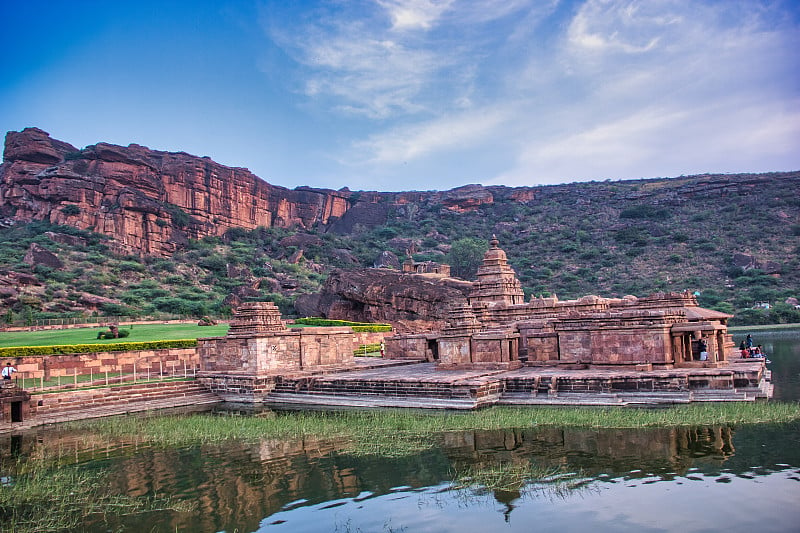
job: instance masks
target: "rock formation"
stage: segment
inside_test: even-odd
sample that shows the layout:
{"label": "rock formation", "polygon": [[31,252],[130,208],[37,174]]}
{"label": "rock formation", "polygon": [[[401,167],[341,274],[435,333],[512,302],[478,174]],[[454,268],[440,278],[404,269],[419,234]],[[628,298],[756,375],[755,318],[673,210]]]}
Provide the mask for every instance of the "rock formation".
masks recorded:
{"label": "rock formation", "polygon": [[63,268],[63,264],[56,254],[51,252],[37,243],[32,243],[28,251],[22,261],[32,266],[43,265],[55,269],[59,269]]}
{"label": "rock formation", "polygon": [[451,305],[466,302],[472,283],[452,278],[431,277],[423,275],[407,274],[387,269],[362,269],[349,271],[337,270],[330,274],[320,294],[300,296],[295,304],[298,313],[307,316],[321,316],[333,319],[343,319],[364,322],[389,322],[400,332],[435,330],[444,326]]}
{"label": "rock formation", "polygon": [[53,139],[45,132],[36,128],[28,128],[20,132],[7,133],[3,164],[0,168],[0,217],[23,221],[43,220],[97,231],[114,237],[122,249],[136,253],[166,255],[187,239],[222,234],[230,228],[252,229],[261,226],[311,226],[328,223],[342,216],[350,208],[349,193],[305,188],[292,190],[272,185],[258,178],[246,169],[226,167],[206,158],[187,154],[156,151],[134,144],[124,147],[102,143],[79,150],[68,144]]}
{"label": "rock formation", "polygon": [[269,184],[245,169],[223,166],[206,157],[154,150],[135,144],[126,147],[101,143],[80,150],[67,143],[53,139],[42,129],[26,128],[22,132],[7,132],[3,163],[0,167],[0,221],[26,222],[40,220],[92,230],[113,237],[121,252],[151,255],[169,255],[189,239],[223,235],[230,228],[283,227],[298,226],[304,228],[317,227],[342,234],[350,233],[357,225],[371,227],[385,223],[392,206],[403,205],[410,211],[414,202],[438,203],[449,209],[463,211],[500,199],[522,202],[533,200],[533,188],[484,187],[472,185],[444,192],[403,193],[353,192],[346,189],[338,191],[300,187],[293,190]]}

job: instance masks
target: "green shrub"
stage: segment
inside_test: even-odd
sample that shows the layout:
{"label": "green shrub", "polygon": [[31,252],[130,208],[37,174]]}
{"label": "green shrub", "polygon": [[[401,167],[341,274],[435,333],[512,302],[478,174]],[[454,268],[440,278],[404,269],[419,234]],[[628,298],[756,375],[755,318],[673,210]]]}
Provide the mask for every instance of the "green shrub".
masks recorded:
{"label": "green shrub", "polygon": [[135,261],[122,261],[118,263],[118,269],[122,272],[129,272],[127,271],[136,272],[142,272],[146,269],[142,263]]}
{"label": "green shrub", "polygon": [[322,326],[351,326],[354,332],[387,332],[392,330],[392,326],[389,324],[382,324],[364,323],[341,320],[328,319],[316,317],[297,318],[294,323],[299,325]]}
{"label": "green shrub", "polygon": [[0,357],[19,357],[47,355],[108,352],[178,348],[192,348],[197,346],[197,339],[181,339],[179,340],[168,340],[144,342],[121,342],[105,344],[82,344],[64,345],[8,347],[0,348]]}
{"label": "green shrub", "polygon": [[638,205],[623,209],[620,213],[620,218],[635,219],[663,220],[668,219],[671,215],[669,209],[650,205]]}

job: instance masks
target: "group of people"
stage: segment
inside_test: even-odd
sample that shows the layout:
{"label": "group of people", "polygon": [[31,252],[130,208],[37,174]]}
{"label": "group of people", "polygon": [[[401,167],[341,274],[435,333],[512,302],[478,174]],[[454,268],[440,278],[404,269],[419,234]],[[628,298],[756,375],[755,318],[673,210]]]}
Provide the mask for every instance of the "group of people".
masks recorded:
{"label": "group of people", "polygon": [[741,341],[739,348],[742,358],[766,358],[766,354],[764,353],[760,344],[754,347],[752,338],[750,334],[748,334],[745,340]]}

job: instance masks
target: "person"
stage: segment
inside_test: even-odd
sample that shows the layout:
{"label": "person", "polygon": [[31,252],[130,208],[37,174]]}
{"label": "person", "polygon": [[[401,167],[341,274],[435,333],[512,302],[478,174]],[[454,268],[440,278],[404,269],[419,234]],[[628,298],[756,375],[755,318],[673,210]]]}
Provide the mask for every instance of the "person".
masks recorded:
{"label": "person", "polygon": [[706,361],[708,357],[707,346],[707,342],[703,339],[702,338],[699,342],[700,356],[700,360],[702,361]]}
{"label": "person", "polygon": [[[741,348],[741,352],[740,353],[742,358],[749,358],[750,356],[750,351],[743,347]],[[743,343],[742,343],[742,346],[745,344]]]}
{"label": "person", "polygon": [[748,349],[752,349],[753,345],[753,341],[750,333],[746,337],[746,346]]}
{"label": "person", "polygon": [[380,354],[382,358],[385,354],[385,345],[383,341],[381,341],[380,346]]}
{"label": "person", "polygon": [[742,340],[739,346],[739,350],[742,351],[744,351],[746,349],[745,342],[746,341]]}
{"label": "person", "polygon": [[17,372],[16,367],[15,369],[9,361],[6,366],[6,367],[3,368],[2,373],[2,378],[5,380],[11,380],[12,378],[13,373]]}

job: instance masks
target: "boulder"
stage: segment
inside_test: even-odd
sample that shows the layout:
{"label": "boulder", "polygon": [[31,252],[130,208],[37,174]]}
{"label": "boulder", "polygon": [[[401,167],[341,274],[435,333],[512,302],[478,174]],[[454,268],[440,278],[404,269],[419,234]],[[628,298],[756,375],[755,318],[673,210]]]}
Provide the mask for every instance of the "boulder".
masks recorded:
{"label": "boulder", "polygon": [[390,251],[383,251],[375,261],[373,266],[376,268],[385,268],[397,270],[401,270],[402,267],[397,255]]}
{"label": "boulder", "polygon": [[32,242],[26,254],[22,261],[32,266],[41,265],[56,269],[60,269],[63,268],[63,264],[57,255],[44,248],[40,245]]}
{"label": "boulder", "polygon": [[63,233],[45,232],[45,234],[51,241],[75,247],[82,247],[86,246],[87,242],[84,238],[76,236]]}
{"label": "boulder", "polygon": [[466,302],[472,283],[450,278],[434,278],[403,273],[385,269],[359,269],[350,271],[338,270],[332,272],[318,295],[299,297],[295,307],[299,314],[354,321],[391,323],[400,332],[440,330],[445,324],[450,306],[455,303]]}

